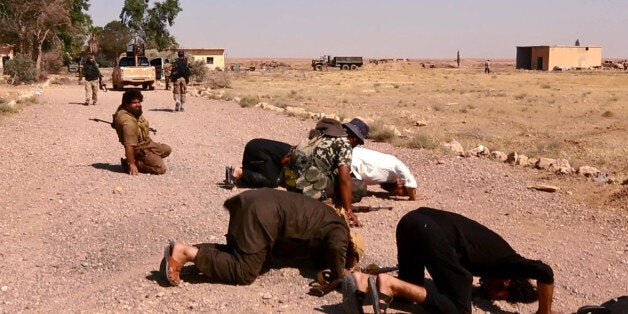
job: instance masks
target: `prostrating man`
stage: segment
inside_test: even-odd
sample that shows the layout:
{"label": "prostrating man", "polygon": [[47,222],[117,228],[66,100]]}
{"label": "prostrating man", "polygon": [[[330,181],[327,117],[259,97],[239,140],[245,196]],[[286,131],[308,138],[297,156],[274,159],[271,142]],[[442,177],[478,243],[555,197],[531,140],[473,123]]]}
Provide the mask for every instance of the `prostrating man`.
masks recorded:
{"label": "prostrating man", "polygon": [[230,186],[235,185],[239,187],[254,188],[268,187],[273,188],[277,187],[280,174],[285,162],[285,158],[291,149],[291,145],[283,142],[260,138],[256,138],[248,142],[245,146],[243,154],[241,167],[227,167],[225,183]]}
{"label": "prostrating man", "polygon": [[[385,274],[379,274],[376,281],[364,273],[357,272],[343,278],[343,306],[348,313],[360,313],[363,296],[369,290],[375,297],[374,308],[376,312],[387,307],[393,296],[399,296],[415,302],[420,307],[430,313],[471,313],[472,276],[479,276],[482,289],[490,299],[529,303],[538,300],[538,313],[551,313],[554,277],[552,268],[543,262],[522,257],[499,235],[479,223],[458,214],[431,208],[422,207],[404,215],[397,225],[396,234],[399,274],[398,278]],[[435,288],[424,285],[426,268],[434,281]],[[536,290],[530,283],[529,279],[536,280]]]}
{"label": "prostrating man", "polygon": [[350,173],[352,151],[353,147],[363,144],[368,132],[368,125],[360,119],[356,118],[347,123],[343,124],[339,121],[329,118],[323,118],[316,124],[315,132],[310,132],[309,138],[296,146],[290,153],[290,160],[285,166],[282,179],[282,183],[287,189],[299,192],[316,199],[322,200],[331,198],[346,210],[353,225],[357,227],[362,226],[352,209],[352,179]]}
{"label": "prostrating man", "polygon": [[226,236],[227,244],[199,244],[193,245],[172,241],[166,246],[160,270],[169,283],[175,286],[180,283],[180,271],[186,263],[193,262],[199,270],[213,282],[240,285],[250,285],[261,272],[264,264],[271,256],[273,248],[278,241],[285,241],[307,248],[311,258],[315,260],[323,270],[329,268],[332,272],[332,279],[341,277],[357,263],[363,251],[363,243],[360,236],[352,237],[347,222],[334,209],[323,203],[302,195],[295,193],[267,188],[248,190],[225,201],[224,206],[229,212],[229,226]]}
{"label": "prostrating man", "polygon": [[124,92],[122,99],[122,104],[117,108],[116,112],[113,116],[113,126],[117,133],[118,137],[124,148],[126,157],[121,160],[124,171],[135,176],[138,172],[154,174],[164,174],[167,168],[163,159],[171,154],[171,147],[165,144],[154,142],[150,137],[149,131],[150,129],[148,120],[143,115],[142,107],[143,97],[142,92],[136,89],[132,89]]}
{"label": "prostrating man", "polygon": [[[361,147],[354,147],[352,155],[351,171],[354,177],[365,182],[368,186],[378,184],[384,189],[389,192],[389,196],[408,196],[410,201],[417,199],[416,191],[417,183],[414,177],[406,165],[393,155],[383,153]],[[418,198],[423,199],[424,195],[419,194]]]}

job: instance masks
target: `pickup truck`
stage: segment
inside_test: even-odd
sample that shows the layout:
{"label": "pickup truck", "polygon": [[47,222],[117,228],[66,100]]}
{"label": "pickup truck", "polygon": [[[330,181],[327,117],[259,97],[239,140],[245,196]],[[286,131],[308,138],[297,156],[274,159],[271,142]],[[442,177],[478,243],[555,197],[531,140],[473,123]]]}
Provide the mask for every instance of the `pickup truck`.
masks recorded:
{"label": "pickup truck", "polygon": [[156,72],[155,67],[151,66],[147,57],[143,56],[123,56],[125,57],[120,57],[116,66],[112,72],[112,81],[113,89],[118,90],[122,90],[125,85],[142,86],[141,88],[153,90],[156,77]]}

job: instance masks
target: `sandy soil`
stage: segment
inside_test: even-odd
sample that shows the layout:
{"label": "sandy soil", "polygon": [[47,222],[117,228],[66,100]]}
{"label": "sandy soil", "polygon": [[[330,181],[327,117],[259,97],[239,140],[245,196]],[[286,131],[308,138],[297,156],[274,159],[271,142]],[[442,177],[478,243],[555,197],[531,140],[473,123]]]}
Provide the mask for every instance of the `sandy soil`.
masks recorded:
{"label": "sandy soil", "polygon": [[[296,143],[315,123],[252,108],[241,108],[237,104],[191,97],[184,113],[174,113],[171,93],[163,90],[145,92],[144,112],[157,131],[154,140],[172,145],[174,153],[166,160],[170,170],[163,176],[144,175],[132,176],[123,173],[119,161],[124,153],[113,130],[106,124],[92,122],[89,118],[110,119],[121,98],[121,92],[101,93],[98,106],[82,107],[83,89],[77,85],[45,87],[38,103],[0,122],[0,211],[0,238],[4,248],[0,252],[0,312],[278,312],[341,313],[341,294],[334,292],[320,298],[306,294],[316,270],[303,263],[273,269],[249,286],[231,286],[206,283],[200,276],[186,276],[181,287],[166,287],[157,274],[164,246],[169,238],[190,242],[224,242],[228,216],[221,206],[223,200],[241,191],[220,189],[225,165],[239,163],[244,144],[252,138],[263,137]],[[500,233],[524,256],[545,261],[554,268],[556,280],[554,305],[557,311],[572,312],[584,304],[598,304],[616,296],[628,294],[628,238],[626,212],[612,208],[590,208],[573,200],[568,193],[549,193],[532,190],[528,186],[549,182],[547,174],[528,169],[521,169],[483,159],[466,159],[401,148],[368,141],[366,147],[397,155],[414,171],[425,200],[413,202],[387,199],[377,192],[361,201],[365,205],[393,205],[393,210],[359,214],[368,246],[362,264],[396,265],[394,230],[399,217],[418,206],[429,206],[457,212],[479,221]],[[513,305],[475,300],[474,313],[532,313],[536,305]]]}

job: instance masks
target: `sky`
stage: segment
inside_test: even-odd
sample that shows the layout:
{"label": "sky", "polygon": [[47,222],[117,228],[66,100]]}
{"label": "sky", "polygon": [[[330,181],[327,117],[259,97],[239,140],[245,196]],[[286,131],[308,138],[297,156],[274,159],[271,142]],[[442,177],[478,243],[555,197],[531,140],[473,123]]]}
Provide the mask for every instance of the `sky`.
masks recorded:
{"label": "sky", "polygon": [[[224,48],[226,56],[237,58],[311,58],[326,54],[338,56],[353,55],[375,58],[455,58],[458,50],[462,58],[516,58],[516,46],[553,45],[574,45],[578,39],[581,46],[602,46],[602,58],[628,58],[628,1],[620,0],[360,0],[180,0],[181,10],[169,30],[182,48]],[[104,26],[109,22],[118,19],[125,0],[89,0],[90,6],[89,14],[92,18],[95,26]]]}

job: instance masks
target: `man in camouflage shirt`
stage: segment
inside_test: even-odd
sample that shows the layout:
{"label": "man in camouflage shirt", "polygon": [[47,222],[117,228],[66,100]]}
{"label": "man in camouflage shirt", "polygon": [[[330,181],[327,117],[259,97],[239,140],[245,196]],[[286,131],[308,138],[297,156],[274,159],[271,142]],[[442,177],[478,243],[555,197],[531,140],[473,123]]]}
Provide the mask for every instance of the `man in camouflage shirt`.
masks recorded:
{"label": "man in camouflage shirt", "polygon": [[[345,209],[353,226],[361,227],[362,225],[352,210],[352,179],[350,174],[352,155],[352,148],[363,143],[368,131],[368,126],[361,120],[357,118],[343,125],[338,121],[327,117],[318,122],[308,142],[299,144],[296,148],[305,157],[293,156],[287,171],[284,171],[284,184],[290,189],[299,191],[306,195],[318,199],[332,198],[336,203]],[[289,175],[293,170],[293,176]]]}
{"label": "man in camouflage shirt", "polygon": [[122,103],[117,109],[113,117],[113,126],[116,130],[119,140],[124,147],[126,159],[121,160],[125,172],[135,176],[138,172],[156,174],[164,174],[167,169],[163,159],[171,154],[171,147],[165,144],[153,142],[149,134],[149,123],[143,115],[142,106],[143,96],[139,90],[135,89],[125,91],[122,98]]}

